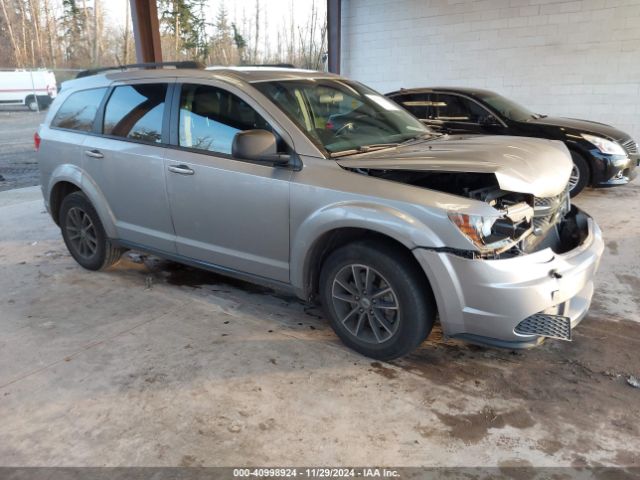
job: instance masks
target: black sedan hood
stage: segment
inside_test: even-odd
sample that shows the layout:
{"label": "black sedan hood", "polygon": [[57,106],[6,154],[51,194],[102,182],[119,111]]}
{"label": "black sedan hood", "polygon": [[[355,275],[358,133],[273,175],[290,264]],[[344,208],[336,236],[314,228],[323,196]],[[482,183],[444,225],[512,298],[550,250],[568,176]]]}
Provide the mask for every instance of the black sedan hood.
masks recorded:
{"label": "black sedan hood", "polygon": [[526,123],[541,125],[545,125],[569,129],[581,133],[593,134],[616,140],[628,139],[629,135],[609,125],[601,123],[578,119],[558,117],[544,117],[530,120]]}

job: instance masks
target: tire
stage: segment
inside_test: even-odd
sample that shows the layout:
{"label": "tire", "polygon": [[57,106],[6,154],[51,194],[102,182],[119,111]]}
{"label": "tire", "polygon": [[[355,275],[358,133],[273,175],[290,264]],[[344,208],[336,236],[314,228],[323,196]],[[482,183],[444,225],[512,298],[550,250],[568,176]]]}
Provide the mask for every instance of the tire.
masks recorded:
{"label": "tire", "polygon": [[590,171],[588,163],[579,153],[570,150],[573,162],[573,168],[570,179],[570,195],[572,198],[578,195],[586,186],[589,182],[590,175]]}
{"label": "tire", "polygon": [[[410,255],[385,242],[365,242],[353,243],[335,250],[324,262],[320,277],[320,297],[324,311],[338,337],[349,347],[366,356],[379,360],[389,360],[403,356],[418,346],[429,334],[433,326],[436,314],[435,301],[424,276]],[[370,286],[365,287],[368,270]],[[356,286],[355,277],[360,279],[360,288]],[[380,294],[387,289],[391,289],[385,294]]]}
{"label": "tire", "polygon": [[31,96],[25,100],[25,104],[26,104],[30,111],[38,111],[39,109],[39,105],[37,99]]}
{"label": "tire", "polygon": [[81,266],[89,270],[104,270],[117,262],[124,250],[114,247],[107,237],[99,217],[93,206],[84,193],[77,191],[66,196],[62,202],[59,215],[59,223],[64,241],[71,255]]}

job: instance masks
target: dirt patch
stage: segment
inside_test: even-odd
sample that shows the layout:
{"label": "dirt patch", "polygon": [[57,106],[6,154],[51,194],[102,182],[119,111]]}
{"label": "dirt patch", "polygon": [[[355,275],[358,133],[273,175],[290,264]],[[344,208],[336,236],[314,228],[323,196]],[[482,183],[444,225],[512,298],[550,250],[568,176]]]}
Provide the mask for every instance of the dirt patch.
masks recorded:
{"label": "dirt patch", "polygon": [[618,450],[613,461],[618,465],[628,467],[640,467],[640,450],[633,451],[625,450]]}
{"label": "dirt patch", "polygon": [[396,379],[399,373],[395,370],[386,366],[379,362],[373,362],[370,364],[372,368],[371,371],[380,375],[388,379]]}
{"label": "dirt patch", "polygon": [[461,440],[467,443],[477,443],[485,437],[490,429],[500,429],[510,426],[521,429],[532,427],[535,424],[532,419],[525,411],[519,410],[504,412],[496,412],[492,407],[486,406],[481,411],[471,414],[456,414],[452,415],[435,412],[441,421],[441,422],[450,428],[449,434],[453,437]]}
{"label": "dirt patch", "polygon": [[613,241],[607,241],[606,244],[607,248],[608,248],[612,255],[618,255],[618,243],[619,242],[611,240]]}

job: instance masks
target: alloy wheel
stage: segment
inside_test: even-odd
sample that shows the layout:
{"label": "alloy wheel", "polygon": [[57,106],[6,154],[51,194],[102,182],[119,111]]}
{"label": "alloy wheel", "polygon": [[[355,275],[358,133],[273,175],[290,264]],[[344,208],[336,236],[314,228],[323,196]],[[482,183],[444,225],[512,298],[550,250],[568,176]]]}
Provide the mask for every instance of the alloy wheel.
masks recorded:
{"label": "alloy wheel", "polygon": [[569,184],[570,190],[573,190],[579,182],[580,180],[580,171],[577,165],[573,164],[573,165],[569,180]]}
{"label": "alloy wheel", "polygon": [[401,313],[397,296],[389,282],[376,270],[366,265],[358,264],[349,264],[340,269],[334,278],[332,286],[332,299],[334,308],[340,321],[350,334],[362,341],[373,344],[380,344],[390,339],[396,332],[399,326]]}
{"label": "alloy wheel", "polygon": [[68,210],[66,217],[65,227],[68,239],[72,245],[77,254],[86,259],[92,258],[96,253],[98,249],[98,243],[96,231],[90,217],[85,211],[78,207],[74,207]]}

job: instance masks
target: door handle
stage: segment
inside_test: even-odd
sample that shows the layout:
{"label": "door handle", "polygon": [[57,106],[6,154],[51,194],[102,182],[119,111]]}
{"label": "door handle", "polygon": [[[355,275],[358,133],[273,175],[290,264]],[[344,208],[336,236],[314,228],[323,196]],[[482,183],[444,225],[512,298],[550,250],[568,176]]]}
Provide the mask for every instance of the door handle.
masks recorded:
{"label": "door handle", "polygon": [[175,166],[173,165],[168,167],[168,171],[179,174],[184,175],[192,175],[195,173],[193,169],[190,168],[185,165],[179,165]]}
{"label": "door handle", "polygon": [[99,150],[95,149],[91,150],[86,150],[84,151],[85,155],[94,158],[103,158],[104,156]]}

